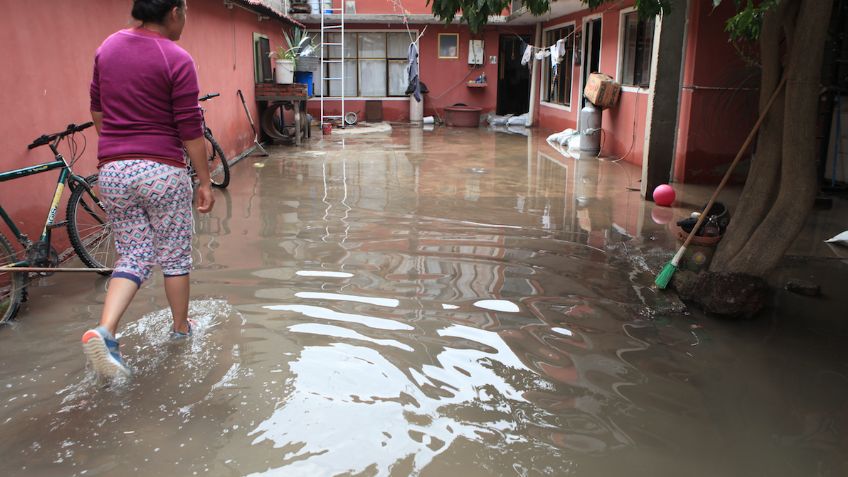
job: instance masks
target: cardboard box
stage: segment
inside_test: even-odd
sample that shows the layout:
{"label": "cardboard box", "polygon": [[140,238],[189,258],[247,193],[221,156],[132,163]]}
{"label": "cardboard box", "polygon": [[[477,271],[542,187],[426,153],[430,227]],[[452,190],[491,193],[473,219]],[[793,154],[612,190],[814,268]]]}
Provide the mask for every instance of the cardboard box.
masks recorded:
{"label": "cardboard box", "polygon": [[612,77],[602,73],[591,73],[584,89],[584,96],[597,107],[602,108],[608,108],[614,106],[617,102],[620,94],[621,88],[620,84],[614,81]]}

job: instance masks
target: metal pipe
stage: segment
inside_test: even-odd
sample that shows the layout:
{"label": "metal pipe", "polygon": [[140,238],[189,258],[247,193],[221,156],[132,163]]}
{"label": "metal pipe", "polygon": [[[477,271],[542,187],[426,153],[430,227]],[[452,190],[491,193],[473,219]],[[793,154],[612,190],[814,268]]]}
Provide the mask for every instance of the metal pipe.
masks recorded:
{"label": "metal pipe", "polygon": [[[536,97],[539,89],[539,75],[540,61],[536,60],[534,53],[531,58],[531,80],[530,103],[527,126],[534,126],[537,107],[537,101]],[[534,45],[540,45],[542,40],[542,26],[541,22],[536,22],[536,28]]]}
{"label": "metal pipe", "polygon": [[8,272],[15,273],[32,272],[37,273],[80,272],[112,273],[113,269],[109,268],[64,268],[42,267],[0,267],[0,272]]}
{"label": "metal pipe", "polygon": [[759,88],[749,88],[727,87],[704,86],[694,85],[683,85],[680,89],[698,91],[704,90],[702,91],[759,91]]}

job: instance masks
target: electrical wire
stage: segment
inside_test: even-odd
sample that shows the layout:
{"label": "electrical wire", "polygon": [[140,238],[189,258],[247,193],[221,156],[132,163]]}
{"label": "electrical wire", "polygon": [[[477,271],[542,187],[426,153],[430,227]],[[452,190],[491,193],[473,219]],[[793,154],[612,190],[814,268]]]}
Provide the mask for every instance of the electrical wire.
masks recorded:
{"label": "electrical wire", "polygon": [[640,93],[638,91],[634,93],[635,95],[634,112],[633,117],[631,142],[627,152],[622,156],[616,159],[604,159],[608,162],[616,163],[621,161],[628,157],[632,152],[635,145],[636,132],[638,109],[638,101]]}

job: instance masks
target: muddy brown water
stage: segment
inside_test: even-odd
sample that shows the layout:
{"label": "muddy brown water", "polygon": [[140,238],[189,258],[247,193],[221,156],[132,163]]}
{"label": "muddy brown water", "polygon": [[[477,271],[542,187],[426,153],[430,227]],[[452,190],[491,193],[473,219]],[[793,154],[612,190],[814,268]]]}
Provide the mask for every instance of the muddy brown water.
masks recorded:
{"label": "muddy brown water", "polygon": [[105,280],[86,276],[55,275],[38,280],[17,322],[0,330],[0,476],[156,475],[349,476],[612,476],[848,476],[848,414],[844,336],[827,335],[827,326],[774,316],[740,324],[675,312],[677,302],[650,289],[653,277],[676,243],[665,225],[677,211],[658,209],[638,198],[638,170],[622,162],[565,158],[539,138],[481,130],[396,128],[392,135],[333,136],[300,149],[275,147],[270,158],[251,157],[236,165],[230,190],[218,194],[214,212],[196,219],[192,313],[199,323],[190,342],[168,342],[169,319],[159,277],[144,285],[121,327],[122,350],[135,373],[130,381],[104,389],[86,369],[78,338],[96,321],[104,298]]}

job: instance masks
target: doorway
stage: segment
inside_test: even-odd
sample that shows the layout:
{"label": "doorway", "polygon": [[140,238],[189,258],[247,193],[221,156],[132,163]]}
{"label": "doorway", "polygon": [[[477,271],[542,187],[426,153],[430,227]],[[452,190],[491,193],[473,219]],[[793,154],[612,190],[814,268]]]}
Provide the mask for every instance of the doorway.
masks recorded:
{"label": "doorway", "polygon": [[526,65],[520,65],[524,50],[531,40],[528,36],[521,36],[513,35],[501,35],[499,41],[499,47],[496,114],[501,115],[511,114],[517,115],[529,112],[530,98],[530,68]]}
{"label": "doorway", "polygon": [[581,74],[581,88],[580,92],[581,102],[580,104],[581,108],[585,106],[587,101],[582,92],[588,79],[589,74],[599,71],[600,66],[602,19],[599,17],[590,19],[584,21],[583,46],[583,66]]}

